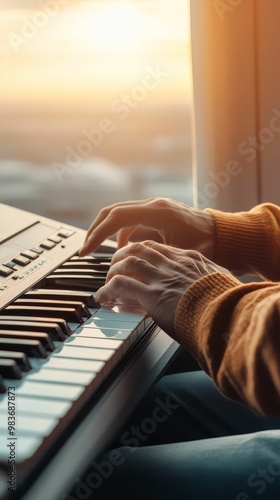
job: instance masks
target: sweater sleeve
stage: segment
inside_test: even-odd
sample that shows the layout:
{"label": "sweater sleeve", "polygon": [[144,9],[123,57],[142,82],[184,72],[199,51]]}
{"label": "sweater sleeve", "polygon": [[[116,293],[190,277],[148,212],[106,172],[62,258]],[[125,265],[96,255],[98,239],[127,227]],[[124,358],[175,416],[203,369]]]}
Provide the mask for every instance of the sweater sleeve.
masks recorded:
{"label": "sweater sleeve", "polygon": [[186,347],[197,360],[202,368],[211,376],[220,390],[225,396],[247,404],[258,413],[268,416],[280,416],[280,283],[271,282],[242,284],[236,278],[220,273],[213,273],[202,278],[189,287],[178,304],[175,317],[175,326],[179,342]]}
{"label": "sweater sleeve", "polygon": [[266,203],[257,206],[247,212],[227,213],[212,209],[206,209],[207,212],[212,214],[215,222],[216,237],[215,238],[215,254],[212,260],[224,267],[229,269],[236,274],[240,273],[258,274],[267,279],[274,281],[280,281],[280,207],[270,203]]}

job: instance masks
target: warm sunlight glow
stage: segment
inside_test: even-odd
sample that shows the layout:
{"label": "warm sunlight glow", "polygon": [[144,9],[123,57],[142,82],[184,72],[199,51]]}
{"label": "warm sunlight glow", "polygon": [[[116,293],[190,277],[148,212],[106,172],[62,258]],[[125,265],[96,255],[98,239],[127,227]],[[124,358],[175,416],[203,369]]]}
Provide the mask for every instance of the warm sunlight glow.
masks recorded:
{"label": "warm sunlight glow", "polygon": [[117,3],[114,5],[100,7],[96,13],[91,26],[91,33],[93,38],[101,50],[110,52],[131,51],[141,48],[142,43],[145,38],[145,31],[149,25],[147,18],[145,19],[136,8],[125,3]]}

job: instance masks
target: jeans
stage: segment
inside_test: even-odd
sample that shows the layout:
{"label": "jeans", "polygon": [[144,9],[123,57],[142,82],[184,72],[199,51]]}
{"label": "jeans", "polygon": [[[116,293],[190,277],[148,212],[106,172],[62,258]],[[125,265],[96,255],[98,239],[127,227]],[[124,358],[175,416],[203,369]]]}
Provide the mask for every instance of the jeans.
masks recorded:
{"label": "jeans", "polygon": [[258,415],[243,404],[231,401],[220,393],[211,379],[203,371],[195,371],[164,376],[137,409],[121,433],[115,447],[97,460],[92,463],[83,480],[72,493],[74,499],[107,500],[115,499],[156,500],[280,500],[280,418],[266,418]]}

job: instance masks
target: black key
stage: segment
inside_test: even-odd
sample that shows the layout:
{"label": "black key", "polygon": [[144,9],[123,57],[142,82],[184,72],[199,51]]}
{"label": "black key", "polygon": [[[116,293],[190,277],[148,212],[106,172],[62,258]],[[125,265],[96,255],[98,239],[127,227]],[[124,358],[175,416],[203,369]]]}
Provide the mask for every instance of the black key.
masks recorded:
{"label": "black key", "polygon": [[15,361],[21,370],[26,372],[31,370],[32,368],[28,359],[24,353],[20,352],[6,351],[2,350],[1,352],[0,350],[0,360],[9,359],[11,359]]}
{"label": "black key", "polygon": [[49,276],[45,280],[45,285],[48,287],[53,286],[57,288],[63,289],[64,288],[69,289],[91,291],[96,291],[105,284],[105,280],[98,278],[94,279],[92,276],[86,275],[73,275],[69,274],[69,275],[54,274]]}
{"label": "black key", "polygon": [[98,263],[84,262],[74,261],[70,261],[65,263],[58,269],[60,270],[65,269],[69,269],[87,270],[90,272],[95,271],[105,273],[107,273],[110,267],[110,263]]}
{"label": "black key", "polygon": [[22,374],[17,364],[14,360],[10,359],[0,359],[0,375],[5,378],[8,379],[20,379],[22,378]]}
{"label": "black key", "polygon": [[60,268],[56,270],[55,270],[53,274],[56,275],[60,275],[85,276],[89,276],[94,280],[106,280],[107,272],[102,272],[94,271],[91,269],[74,269]]}
{"label": "black key", "polygon": [[91,317],[91,314],[87,307],[83,302],[79,301],[57,300],[46,299],[30,298],[20,298],[15,301],[13,305],[27,305],[45,307],[53,307],[74,308],[81,317]]}
{"label": "black key", "polygon": [[41,342],[45,349],[46,349],[51,352],[55,350],[55,347],[50,337],[47,333],[43,332],[26,332],[20,331],[6,330],[0,329],[0,337],[11,338],[15,339],[14,338],[30,340],[37,340]]}
{"label": "black key", "polygon": [[111,262],[112,258],[113,257],[94,257],[90,255],[82,257],[77,256],[73,256],[69,261],[70,262],[86,262],[94,264],[92,265],[99,264],[106,264]]}
{"label": "black key", "polygon": [[64,320],[47,318],[21,317],[11,316],[0,317],[0,329],[18,330],[22,331],[47,332],[53,340],[58,340],[63,341],[66,337],[72,333],[69,326]]}
{"label": "black key", "polygon": [[57,300],[55,299],[61,300],[65,299],[68,301],[81,301],[86,304],[87,307],[92,308],[98,308],[100,307],[99,303],[95,302],[95,300],[92,294],[88,292],[69,290],[55,290],[41,289],[39,290],[32,290],[26,293],[23,297],[28,297],[42,299],[52,299]]}
{"label": "black key", "polygon": [[11,314],[23,316],[33,314],[34,316],[38,316],[43,315],[48,318],[50,317],[53,318],[63,319],[68,322],[82,323],[83,319],[81,315],[77,312],[75,308],[62,308],[33,306],[16,305],[12,305],[5,308],[2,312],[1,310],[1,315],[7,315]]}
{"label": "black key", "polygon": [[2,376],[0,374],[0,393],[6,393],[6,390],[5,385],[4,385]]}
{"label": "black key", "polygon": [[47,358],[47,353],[40,341],[34,340],[26,340],[12,339],[0,337],[0,350],[9,350],[13,351],[22,352],[26,354],[27,356],[32,357]]}

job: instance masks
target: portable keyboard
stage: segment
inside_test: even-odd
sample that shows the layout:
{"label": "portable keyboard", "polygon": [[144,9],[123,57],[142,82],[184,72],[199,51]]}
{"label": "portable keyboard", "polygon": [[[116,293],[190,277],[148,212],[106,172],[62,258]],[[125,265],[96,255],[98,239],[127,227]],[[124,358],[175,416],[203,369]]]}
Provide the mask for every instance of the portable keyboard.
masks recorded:
{"label": "portable keyboard", "polygon": [[18,498],[28,500],[59,500],[73,485],[74,478],[85,470],[90,460],[104,451],[139,400],[160,375],[177,351],[178,346],[137,306],[128,308],[119,303],[100,305],[94,299],[95,293],[104,283],[116,245],[114,241],[108,240],[93,254],[82,259],[77,254],[85,238],[84,230],[0,204],[0,498]]}

